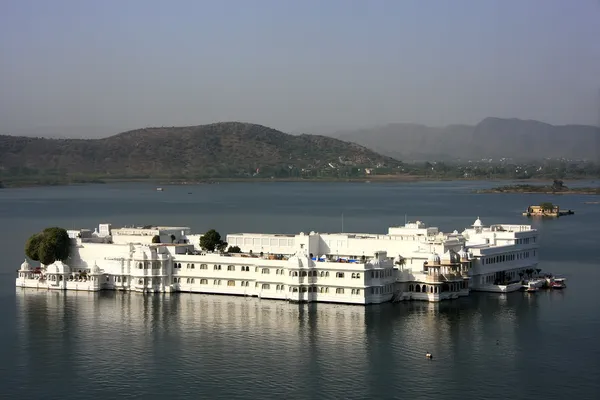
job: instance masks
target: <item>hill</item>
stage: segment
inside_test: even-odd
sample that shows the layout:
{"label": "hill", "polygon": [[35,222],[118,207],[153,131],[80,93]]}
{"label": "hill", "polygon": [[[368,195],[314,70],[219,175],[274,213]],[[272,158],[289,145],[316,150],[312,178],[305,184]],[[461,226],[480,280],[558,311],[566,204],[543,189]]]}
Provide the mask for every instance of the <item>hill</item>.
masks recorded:
{"label": "hill", "polygon": [[401,165],[399,161],[376,153],[362,146],[329,137],[313,135],[291,135],[259,125],[235,122],[225,122],[200,126],[138,129],[102,139],[54,139],[7,136],[0,136],[0,180],[6,180],[27,176],[86,177],[127,179],[132,178],[173,178],[196,179],[246,177],[255,175],[258,168],[260,176],[295,177],[348,176],[361,173],[358,168],[373,167],[395,168]]}
{"label": "hill", "polygon": [[578,125],[557,126],[531,120],[487,118],[476,125],[452,125],[439,128],[413,124],[394,124],[362,130],[338,132],[330,136],[357,143],[389,156],[403,159],[420,161],[427,160],[447,161],[462,160],[478,160],[484,158],[510,158],[520,161],[540,160],[544,158],[584,159],[597,162],[600,158],[600,129],[592,126]]}

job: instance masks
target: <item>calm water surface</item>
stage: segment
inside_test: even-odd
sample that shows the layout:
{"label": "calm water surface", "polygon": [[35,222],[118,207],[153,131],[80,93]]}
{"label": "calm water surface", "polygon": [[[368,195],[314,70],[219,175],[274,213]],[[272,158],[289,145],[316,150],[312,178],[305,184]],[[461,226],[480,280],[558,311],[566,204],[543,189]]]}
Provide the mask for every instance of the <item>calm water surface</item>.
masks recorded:
{"label": "calm water surface", "polygon": [[[600,399],[600,299],[598,295],[600,254],[598,246],[600,205],[587,205],[583,202],[599,200],[597,196],[564,196],[551,199],[562,207],[575,209],[577,215],[535,223],[541,234],[541,269],[565,275],[568,279],[568,289],[534,294],[473,294],[468,298],[440,304],[408,303],[364,307],[337,305],[294,305],[276,301],[193,294],[155,295],[116,293],[61,293],[14,288],[15,271],[23,260],[23,244],[30,234],[51,225],[92,228],[103,222],[121,224],[172,224],[190,226],[195,232],[215,228],[223,234],[242,231],[268,232],[335,231],[343,230],[385,232],[388,226],[419,219],[447,230],[462,229],[480,216],[485,224],[502,222],[525,223],[520,213],[526,206],[549,199],[544,195],[474,195],[471,190],[491,184],[474,182],[394,184],[324,184],[302,183],[226,184],[197,186],[167,186],[163,193],[146,184],[129,184],[0,190],[0,321],[0,398],[88,399],[102,397],[150,398],[365,399],[431,399],[522,399],[540,396],[546,399]],[[427,350],[434,354],[434,361],[425,360]]]}

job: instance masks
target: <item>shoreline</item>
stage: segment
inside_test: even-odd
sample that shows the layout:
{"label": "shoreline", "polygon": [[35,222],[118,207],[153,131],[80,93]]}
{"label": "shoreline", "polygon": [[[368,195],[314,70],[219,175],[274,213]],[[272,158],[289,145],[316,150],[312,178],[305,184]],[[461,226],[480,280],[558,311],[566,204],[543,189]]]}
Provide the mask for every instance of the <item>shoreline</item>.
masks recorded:
{"label": "shoreline", "polygon": [[[243,178],[178,179],[158,178],[118,178],[92,179],[88,181],[84,179],[45,182],[34,181],[30,182],[16,180],[12,182],[0,181],[0,189],[6,189],[59,186],[72,186],[96,184],[127,183],[152,183],[158,185],[195,185],[229,183],[263,183],[267,182],[306,183],[391,183],[396,182],[400,183],[433,182],[468,182],[472,181],[525,183],[530,182],[552,182],[553,179],[536,178],[524,180],[505,178],[450,178],[413,175],[380,175],[367,177],[349,178]],[[580,191],[571,189],[563,192],[541,191],[503,190],[492,189],[477,189],[474,193],[485,194],[519,193],[527,194],[600,194],[589,188],[584,188]],[[575,178],[568,181],[582,181],[595,180],[589,178]]]}
{"label": "shoreline", "polygon": [[508,190],[502,190],[504,191],[489,189],[483,189],[481,190],[475,190],[474,193],[481,194],[533,194],[556,195],[600,195],[600,193],[592,190],[582,191],[576,191],[570,190],[561,192],[543,191],[522,191],[516,190],[512,191]]}

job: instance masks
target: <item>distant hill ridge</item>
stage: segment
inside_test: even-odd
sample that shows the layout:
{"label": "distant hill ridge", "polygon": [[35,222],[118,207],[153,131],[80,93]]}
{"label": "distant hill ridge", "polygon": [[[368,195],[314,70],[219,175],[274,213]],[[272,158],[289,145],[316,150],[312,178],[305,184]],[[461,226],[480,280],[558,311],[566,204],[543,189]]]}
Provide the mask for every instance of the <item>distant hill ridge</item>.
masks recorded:
{"label": "distant hill ridge", "polygon": [[386,155],[406,160],[475,160],[483,158],[497,158],[505,157],[520,160],[536,160],[548,158],[586,159],[592,161],[600,161],[600,131],[598,127],[583,125],[553,125],[533,120],[508,119],[489,117],[474,126],[466,125],[451,125],[444,127],[429,127],[424,125],[399,123],[359,130],[336,132],[330,136],[357,143]]}
{"label": "distant hill ridge", "polygon": [[71,174],[76,173],[109,177],[187,177],[191,178],[247,176],[259,169],[274,171],[293,168],[302,169],[326,168],[331,163],[337,166],[371,166],[384,165],[397,168],[401,163],[393,158],[380,155],[362,146],[325,136],[311,135],[290,135],[261,125],[239,122],[223,122],[206,125],[179,127],[146,128],[125,132],[103,139],[54,139],[7,136],[0,136],[0,169],[6,171],[11,169],[55,170]]}

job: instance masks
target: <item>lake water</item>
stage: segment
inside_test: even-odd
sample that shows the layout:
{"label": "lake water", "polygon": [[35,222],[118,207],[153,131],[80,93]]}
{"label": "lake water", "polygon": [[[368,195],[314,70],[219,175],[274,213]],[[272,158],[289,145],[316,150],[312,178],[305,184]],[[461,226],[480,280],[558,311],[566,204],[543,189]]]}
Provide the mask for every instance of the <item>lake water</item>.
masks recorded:
{"label": "lake water", "polygon": [[[600,200],[595,196],[496,195],[471,193],[473,189],[493,185],[483,182],[376,183],[239,183],[190,186],[166,186],[164,193],[147,184],[121,184],[0,190],[0,398],[47,399],[137,398],[376,399],[522,399],[540,396],[546,399],[600,399],[600,250],[598,246],[600,206],[583,203]],[[341,231],[385,232],[388,226],[418,219],[447,231],[464,229],[480,216],[484,223],[526,223],[520,213],[529,205],[549,200],[576,211],[574,216],[534,222],[541,235],[540,268],[568,277],[568,288],[563,291],[545,291],[535,294],[478,294],[442,304],[415,303],[386,304],[367,307],[323,304],[295,305],[277,301],[193,294],[149,295],[108,292],[94,293],[63,293],[16,289],[14,283],[27,236],[46,227],[95,228],[99,223],[187,225],[199,233],[215,227],[221,234],[250,231],[258,232]],[[431,362],[423,357],[428,350],[435,356]]]}

